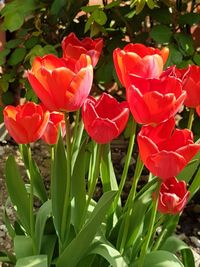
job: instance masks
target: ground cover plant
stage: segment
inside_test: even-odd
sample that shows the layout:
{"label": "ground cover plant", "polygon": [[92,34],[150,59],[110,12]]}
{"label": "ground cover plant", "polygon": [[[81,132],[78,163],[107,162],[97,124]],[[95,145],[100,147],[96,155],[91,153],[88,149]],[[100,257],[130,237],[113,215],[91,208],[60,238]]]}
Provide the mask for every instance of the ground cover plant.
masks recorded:
{"label": "ground cover plant", "polygon": [[[180,65],[169,64],[173,58],[170,45],[157,48],[129,40],[121,47],[115,46],[109,54],[112,58],[115,80],[124,87],[124,100],[120,101],[106,91],[99,95],[90,94],[93,82],[104,69],[106,60],[100,65],[102,50],[107,46],[103,37],[88,37],[80,38],[72,32],[62,38],[59,46],[61,50],[56,54],[44,49],[41,55],[32,55],[29,68],[23,74],[23,83],[27,79],[32,89],[22,89],[27,92],[31,90],[31,99],[27,98],[24,104],[8,105],[3,109],[4,123],[10,135],[18,144],[27,174],[28,181],[23,180],[12,154],[6,162],[5,175],[9,198],[5,204],[4,219],[9,233],[13,241],[13,252],[2,251],[0,259],[17,267],[28,266],[70,266],[139,266],[195,266],[193,255],[188,245],[173,235],[181,213],[188,202],[192,199],[199,189],[200,144],[197,135],[193,136],[192,128],[195,116],[200,115],[199,78],[200,66],[193,64]],[[51,147],[50,182],[50,189],[46,190],[39,166],[33,161],[31,148],[40,138]],[[119,182],[117,181],[111,157],[110,143],[125,131],[129,142],[123,171]],[[98,21],[104,34],[103,20],[106,16],[104,11],[117,7],[116,11],[124,7],[118,0],[102,6],[83,6],[82,10],[89,14],[87,22],[92,28]],[[133,152],[136,162],[131,188],[125,203],[121,203],[121,196],[127,177],[128,170]],[[148,182],[139,190],[137,186],[144,166],[149,170]],[[16,222],[10,221],[5,208],[10,201],[16,210]],[[95,202],[94,193],[99,179],[102,184],[103,195]],[[132,6],[136,14],[144,7],[145,1],[133,1]],[[180,117],[185,111],[188,115],[186,127],[181,128]],[[36,199],[40,204],[38,210],[33,206]],[[155,7],[156,3],[147,1],[148,6]],[[192,56],[196,58],[199,52],[193,51]],[[61,6],[55,0],[52,7]],[[3,10],[5,17],[10,13]],[[97,84],[102,89],[103,82]],[[13,6],[8,4],[8,10]],[[196,8],[194,2],[192,8]]]}

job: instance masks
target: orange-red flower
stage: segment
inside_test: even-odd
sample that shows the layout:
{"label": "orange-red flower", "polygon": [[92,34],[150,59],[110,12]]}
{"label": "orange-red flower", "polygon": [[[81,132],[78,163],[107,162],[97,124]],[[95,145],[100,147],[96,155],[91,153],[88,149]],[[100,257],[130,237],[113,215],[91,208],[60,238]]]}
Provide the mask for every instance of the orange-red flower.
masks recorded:
{"label": "orange-red flower", "polygon": [[27,144],[35,141],[41,138],[47,126],[49,118],[49,113],[48,111],[44,112],[41,106],[36,104],[32,102],[28,102],[22,105],[19,105],[16,107],[10,105],[6,106],[3,112],[5,125],[9,133],[17,143],[22,144]]}
{"label": "orange-red flower", "polygon": [[34,61],[31,69],[28,73],[28,79],[34,90],[37,95],[43,103],[49,110],[54,111],[65,111],[69,112],[78,110],[80,108],[87,97],[91,89],[93,78],[93,69],[91,63],[90,57],[86,55],[82,54],[76,62],[66,61],[57,57],[53,55],[47,55],[43,57],[36,57]]}
{"label": "orange-red flower", "polygon": [[110,142],[114,139],[118,137],[124,129],[127,123],[129,115],[129,111],[128,106],[126,101],[119,103],[115,98],[105,93],[97,100],[92,97],[88,97],[83,106],[82,112],[82,116],[85,128],[87,132],[91,137],[93,139],[98,143],[103,144]]}
{"label": "orange-red flower", "polygon": [[45,131],[41,137],[46,143],[51,145],[56,144],[58,140],[59,128],[60,126],[62,136],[64,137],[66,132],[65,126],[64,115],[63,113],[59,112],[51,112],[50,114],[49,121],[45,130]]}
{"label": "orange-red flower", "polygon": [[174,118],[171,119],[155,127],[151,126],[143,126],[137,137],[139,148],[139,152],[142,160],[147,168],[155,175],[164,180],[168,179],[170,177],[177,176],[180,172],[188,163],[195,155],[200,149],[200,144],[195,144],[193,141],[193,136],[192,132],[187,129],[182,130],[174,129],[175,123]]}
{"label": "orange-red flower", "polygon": [[68,58],[76,60],[78,60],[81,54],[86,54],[90,56],[91,58],[93,67],[95,67],[99,59],[103,46],[103,39],[101,38],[94,39],[94,40],[88,37],[84,38],[83,40],[79,40],[75,34],[71,33],[63,39],[62,43],[63,57],[68,59]]}
{"label": "orange-red flower", "polygon": [[163,70],[163,67],[167,59],[169,52],[168,48],[164,48],[161,50],[146,46],[142,44],[127,44],[122,51],[120,48],[115,49],[113,55],[114,63],[118,77],[123,86],[126,86],[126,74],[129,73],[146,78],[158,78],[161,74]]}
{"label": "orange-red flower", "polygon": [[176,114],[180,108],[183,103],[186,96],[186,92],[182,90],[182,84],[180,80],[174,77],[165,76],[161,79],[146,79],[135,75],[129,74],[127,81],[127,87],[126,91],[127,99],[132,114],[134,118],[138,123],[143,124],[158,124],[170,118]]}
{"label": "orange-red flower", "polygon": [[181,212],[184,208],[188,200],[190,193],[187,189],[185,181],[178,181],[175,177],[171,177],[162,183],[160,188],[158,202],[158,209],[161,213],[170,214],[177,214]]}

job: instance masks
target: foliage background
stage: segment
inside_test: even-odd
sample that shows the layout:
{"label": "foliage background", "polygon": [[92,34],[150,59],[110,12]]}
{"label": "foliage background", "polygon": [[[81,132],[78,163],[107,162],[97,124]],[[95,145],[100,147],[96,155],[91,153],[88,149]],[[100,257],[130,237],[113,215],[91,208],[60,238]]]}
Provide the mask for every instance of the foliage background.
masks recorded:
{"label": "foliage background", "polygon": [[[37,55],[42,56],[46,54],[51,53],[61,56],[61,48],[60,44],[63,38],[71,32],[74,32],[80,38],[87,36],[95,38],[99,37],[103,37],[105,41],[103,52],[100,60],[95,70],[94,85],[94,92],[110,89],[112,94],[112,87],[116,88],[116,84],[121,87],[115,72],[112,57],[113,50],[117,47],[124,47],[127,41],[143,43],[147,45],[158,47],[168,46],[170,50],[170,54],[165,67],[176,64],[178,68],[183,68],[190,64],[195,64],[200,65],[200,1],[168,0],[159,1],[151,0],[134,0],[130,1],[112,0],[95,1],[83,0],[25,0],[12,0],[7,3],[1,11],[1,16],[2,20],[1,27],[2,31],[6,31],[6,42],[5,47],[0,53],[0,64],[2,67],[2,71],[0,75],[0,89],[2,106],[0,106],[0,121],[2,121],[2,110],[4,105],[13,104],[17,104],[20,97],[25,97],[27,100],[38,101],[29,84],[26,78],[25,70],[29,69],[33,58]],[[120,94],[124,97],[123,91],[118,90],[118,94]]]}

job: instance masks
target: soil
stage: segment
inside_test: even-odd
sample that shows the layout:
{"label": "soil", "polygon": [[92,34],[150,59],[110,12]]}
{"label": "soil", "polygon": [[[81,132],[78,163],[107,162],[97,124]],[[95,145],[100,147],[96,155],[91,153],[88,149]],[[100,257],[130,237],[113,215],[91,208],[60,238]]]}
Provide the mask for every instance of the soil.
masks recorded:
{"label": "soil", "polygon": [[[181,216],[179,224],[177,228],[177,235],[188,244],[190,245],[194,254],[196,262],[196,267],[200,267],[200,198],[200,193],[198,193],[194,199],[188,204]],[[9,138],[6,140],[0,140],[0,183],[1,187],[0,202],[0,251],[12,249],[12,244],[3,221],[3,214],[4,206],[6,202],[7,198],[7,194],[5,182],[4,172],[6,159],[10,153],[11,154],[14,155],[18,165],[19,165],[21,173],[25,176],[23,168],[23,164],[21,160],[17,145]],[[50,158],[49,147],[44,143],[40,141],[35,143],[33,147],[33,156],[38,164],[46,183],[47,188],[49,184],[49,170]],[[124,139],[120,139],[113,142],[112,147],[112,155],[113,161],[116,167],[116,173],[117,177],[120,177],[124,162],[124,158],[126,153],[127,143]],[[7,212],[10,218],[14,218],[14,211],[12,207],[8,205]],[[126,198],[127,192],[130,188],[131,180],[125,185],[123,198]],[[133,173],[135,160],[132,157],[132,159],[129,171],[130,177]],[[0,267],[8,266],[0,263]],[[101,194],[100,189],[96,195]]]}

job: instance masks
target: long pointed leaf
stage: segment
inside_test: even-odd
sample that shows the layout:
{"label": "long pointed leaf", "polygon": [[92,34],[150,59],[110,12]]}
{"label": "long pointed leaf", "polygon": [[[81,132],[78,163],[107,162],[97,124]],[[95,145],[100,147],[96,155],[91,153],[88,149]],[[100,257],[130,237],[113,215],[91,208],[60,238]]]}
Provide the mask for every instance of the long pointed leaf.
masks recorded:
{"label": "long pointed leaf", "polygon": [[27,232],[30,234],[30,223],[29,218],[30,211],[29,204],[29,200],[25,186],[25,185],[21,177],[14,158],[12,155],[8,157],[6,164],[6,182],[10,198],[13,204],[17,209],[17,213],[20,220]]}
{"label": "long pointed leaf", "polygon": [[52,171],[53,171],[52,176],[51,192],[52,202],[52,210],[54,221],[55,227],[59,237],[61,236],[61,226],[63,213],[63,209],[66,190],[67,178],[67,160],[65,148],[62,140],[61,135],[56,146],[55,153],[54,161]]}
{"label": "long pointed leaf", "polygon": [[86,197],[85,178],[85,169],[86,159],[85,146],[86,144],[84,143],[81,148],[78,155],[77,156],[72,176],[72,198],[74,198],[74,203],[75,207],[72,211],[73,219],[73,223],[76,231],[78,231],[81,220],[85,210],[86,201]]}
{"label": "long pointed leaf", "polygon": [[81,259],[86,253],[89,246],[93,240],[101,224],[105,217],[116,194],[117,193],[112,191],[104,194],[101,198],[97,204],[88,221],[84,227],[68,246],[66,248],[63,252],[59,258],[57,262],[56,267],[75,267]]}
{"label": "long pointed leaf", "polygon": [[41,246],[42,242],[42,237],[43,239],[45,225],[48,218],[50,217],[52,210],[51,200],[49,200],[43,204],[40,208],[37,214],[35,228],[35,238],[38,250],[38,253],[40,253]]}
{"label": "long pointed leaf", "polygon": [[95,245],[93,249],[90,252],[90,254],[96,254],[100,255],[107,260],[110,264],[110,266],[115,267],[128,267],[127,263],[126,262],[122,256],[119,252],[119,251],[115,249],[115,248],[110,245],[100,242],[97,243],[93,245]]}

